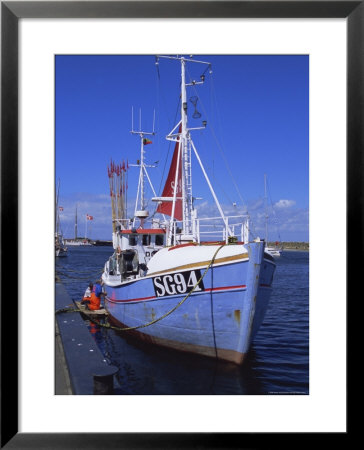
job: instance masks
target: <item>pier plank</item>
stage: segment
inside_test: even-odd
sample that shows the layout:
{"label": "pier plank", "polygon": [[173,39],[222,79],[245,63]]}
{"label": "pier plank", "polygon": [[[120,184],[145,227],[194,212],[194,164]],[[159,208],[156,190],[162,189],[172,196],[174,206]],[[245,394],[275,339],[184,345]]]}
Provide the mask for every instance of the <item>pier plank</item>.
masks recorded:
{"label": "pier plank", "polygon": [[[73,393],[77,395],[90,395],[94,394],[94,376],[101,374],[104,376],[106,372],[115,373],[117,368],[108,364],[90,333],[84,321],[79,313],[72,313],[62,312],[55,315],[63,348]],[[56,283],[56,293],[55,298],[57,311],[67,307],[75,307],[65,288],[61,283]]]}

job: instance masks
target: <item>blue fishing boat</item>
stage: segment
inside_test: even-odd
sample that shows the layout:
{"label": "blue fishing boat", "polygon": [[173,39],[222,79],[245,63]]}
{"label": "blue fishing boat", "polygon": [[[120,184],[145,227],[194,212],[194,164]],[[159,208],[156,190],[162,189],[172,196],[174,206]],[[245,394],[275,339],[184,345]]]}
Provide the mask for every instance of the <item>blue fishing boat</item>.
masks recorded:
{"label": "blue fishing boat", "polygon": [[[274,258],[265,251],[265,241],[251,235],[249,216],[245,214],[230,216],[224,214],[191,136],[192,130],[204,130],[206,123],[196,129],[187,126],[187,89],[204,83],[205,79],[186,81],[186,64],[201,64],[208,69],[212,66],[206,62],[184,57],[159,56],[163,58],[180,61],[181,69],[181,119],[166,137],[175,143],[174,151],[167,179],[161,197],[156,195],[147,170],[149,166],[145,163],[144,146],[150,143],[149,138],[154,132],[131,131],[140,138],[141,154],[138,164],[140,173],[134,215],[132,219],[127,218],[126,201],[128,163],[116,165],[112,162],[108,168],[112,214],[114,253],[105,264],[102,279],[106,293],[105,304],[110,320],[123,331],[134,334],[144,341],[178,350],[216,358],[220,360],[241,364],[264,318],[270,297],[275,266]],[[219,213],[218,217],[198,217],[192,192],[191,162],[193,154],[209,187]],[[144,183],[148,181],[155,196],[156,208],[151,215],[146,209],[144,194]],[[219,239],[210,240],[218,234]]]}

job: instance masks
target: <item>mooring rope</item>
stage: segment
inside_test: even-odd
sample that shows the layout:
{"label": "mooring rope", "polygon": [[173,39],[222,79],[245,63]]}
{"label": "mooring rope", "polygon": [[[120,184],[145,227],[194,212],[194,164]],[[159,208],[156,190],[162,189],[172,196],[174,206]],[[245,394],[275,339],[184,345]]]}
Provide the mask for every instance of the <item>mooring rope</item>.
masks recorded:
{"label": "mooring rope", "polygon": [[56,310],[55,314],[63,313],[78,312],[82,312],[92,322],[102,327],[115,330],[116,331],[128,331],[147,327],[158,322],[168,316],[181,306],[190,296],[194,291],[203,279],[214,262],[218,253],[226,244],[224,243],[217,249],[212,258],[210,262],[206,268],[203,274],[192,289],[179,303],[166,313],[160,317],[149,322],[145,324],[140,325],[131,327],[117,327],[110,324],[103,324],[96,320],[85,312],[84,310],[77,308],[65,308],[58,310]]}

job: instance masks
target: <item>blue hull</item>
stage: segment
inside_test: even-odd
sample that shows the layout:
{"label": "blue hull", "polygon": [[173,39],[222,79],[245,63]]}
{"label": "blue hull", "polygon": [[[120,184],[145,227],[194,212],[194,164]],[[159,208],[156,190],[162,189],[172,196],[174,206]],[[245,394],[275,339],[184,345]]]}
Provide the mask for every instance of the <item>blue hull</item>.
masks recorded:
{"label": "blue hull", "polygon": [[[248,350],[252,339],[258,331],[268,305],[275,264],[263,258],[263,243],[254,243],[249,245],[249,257],[238,262],[222,264],[210,267],[202,281],[188,297],[188,291],[204,273],[206,266],[195,270],[189,270],[178,273],[172,272],[159,276],[148,276],[115,286],[105,285],[107,294],[105,304],[114,322],[121,327],[142,327],[132,331],[142,339],[157,344],[180,350],[218,358],[240,364]],[[165,317],[148,326],[143,326],[164,316]],[[172,313],[168,313],[181,303]],[[164,280],[166,276],[169,284]]]}

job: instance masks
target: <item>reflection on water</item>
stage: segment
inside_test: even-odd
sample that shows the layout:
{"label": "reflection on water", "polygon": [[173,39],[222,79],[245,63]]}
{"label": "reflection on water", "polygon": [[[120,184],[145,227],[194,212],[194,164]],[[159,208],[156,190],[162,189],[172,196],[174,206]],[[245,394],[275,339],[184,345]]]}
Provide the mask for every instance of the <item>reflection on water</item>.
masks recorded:
{"label": "reflection on water", "polygon": [[[294,394],[308,394],[308,268],[309,256],[307,252],[285,252],[277,262],[273,293],[265,319],[244,364],[240,367],[200,356],[186,354],[142,342],[125,334],[102,328],[88,321],[89,330],[107,359],[119,368],[117,378],[118,386],[115,393],[126,395],[211,395],[215,394],[226,395]],[[98,247],[82,248],[75,247],[70,249],[68,257],[56,261],[56,270],[72,298],[78,299],[82,296],[88,282],[100,277],[103,264],[113,250],[108,247]]]}
{"label": "reflection on water", "polygon": [[140,342],[134,338],[126,338],[121,336],[116,332],[105,331],[101,328],[100,335],[104,334],[102,341],[102,348],[105,355],[111,362],[119,367],[118,380],[122,392],[128,394],[171,394],[175,395],[184,394],[190,395],[195,394],[201,395],[206,394],[260,394],[264,393],[259,379],[255,377],[253,369],[254,365],[254,350],[250,353],[248,358],[242,367],[199,356],[186,354]]}

